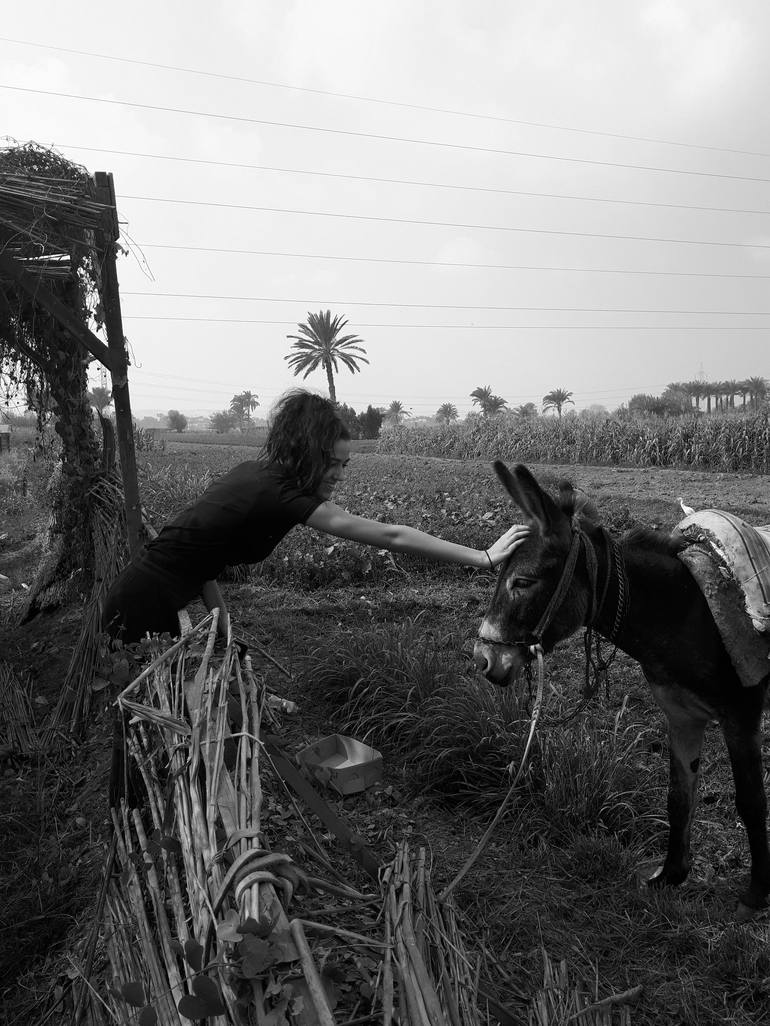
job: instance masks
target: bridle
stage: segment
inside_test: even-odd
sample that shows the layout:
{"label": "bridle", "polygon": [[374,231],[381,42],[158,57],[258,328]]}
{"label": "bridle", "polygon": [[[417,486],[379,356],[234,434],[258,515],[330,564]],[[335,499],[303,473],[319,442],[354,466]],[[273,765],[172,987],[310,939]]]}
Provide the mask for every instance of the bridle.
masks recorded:
{"label": "bridle", "polygon": [[601,632],[611,643],[615,643],[626,614],[628,599],[628,582],[625,565],[619,545],[604,527],[599,528],[605,546],[607,567],[600,597],[597,597],[598,569],[598,559],[593,542],[573,519],[571,545],[561,575],[544,611],[527,641],[501,642],[479,635],[480,640],[491,645],[526,648],[532,657],[542,652],[542,639],[566,597],[572,584],[581,548],[585,551],[586,567],[589,579],[590,611],[585,627],[588,634],[596,629],[596,619],[602,614],[613,575],[616,581],[617,597],[614,619],[610,630]]}

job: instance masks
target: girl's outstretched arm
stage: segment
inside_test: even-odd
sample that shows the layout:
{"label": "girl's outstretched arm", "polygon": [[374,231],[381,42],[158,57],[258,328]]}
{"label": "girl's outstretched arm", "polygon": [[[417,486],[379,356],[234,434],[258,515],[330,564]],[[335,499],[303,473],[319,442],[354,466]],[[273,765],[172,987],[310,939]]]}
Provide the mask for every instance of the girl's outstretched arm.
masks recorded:
{"label": "girl's outstretched arm", "polygon": [[408,526],[384,523],[351,514],[329,501],[324,501],[311,515],[306,522],[311,528],[334,536],[393,551],[417,554],[442,562],[453,563],[486,569],[499,565],[518,547],[529,533],[527,525],[514,525],[501,536],[487,549],[480,550],[447,541]]}

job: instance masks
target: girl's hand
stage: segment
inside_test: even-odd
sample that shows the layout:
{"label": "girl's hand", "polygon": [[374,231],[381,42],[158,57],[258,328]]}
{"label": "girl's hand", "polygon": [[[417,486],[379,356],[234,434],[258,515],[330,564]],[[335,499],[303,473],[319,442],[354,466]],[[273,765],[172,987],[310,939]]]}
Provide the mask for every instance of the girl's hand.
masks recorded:
{"label": "girl's hand", "polygon": [[529,525],[515,524],[510,528],[486,550],[488,560],[492,567],[496,567],[506,560],[523,542],[529,536],[530,530]]}

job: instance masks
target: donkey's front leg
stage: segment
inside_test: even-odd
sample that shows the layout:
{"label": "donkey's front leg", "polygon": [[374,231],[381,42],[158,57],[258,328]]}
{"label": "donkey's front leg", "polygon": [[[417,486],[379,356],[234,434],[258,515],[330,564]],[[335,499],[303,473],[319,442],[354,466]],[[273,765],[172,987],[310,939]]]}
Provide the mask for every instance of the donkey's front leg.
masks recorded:
{"label": "donkey's front leg", "polygon": [[[767,802],[764,787],[761,748],[761,703],[758,708],[743,715],[739,711],[723,721],[722,726],[731,762],[735,786],[737,810],[745,826],[751,855],[751,874],[749,888],[740,895],[740,902],[752,909],[765,908],[770,890],[770,853],[768,849],[767,824]],[[746,691],[759,691],[755,688]],[[746,698],[754,699],[753,694]]]}
{"label": "donkey's front leg", "polygon": [[666,714],[668,722],[670,769],[668,801],[669,836],[667,853],[664,863],[647,881],[650,886],[678,885],[686,879],[691,865],[690,848],[691,828],[696,804],[699,767],[705,728],[709,720],[708,714],[696,701],[690,702],[685,692],[653,684],[652,689],[656,701]]}

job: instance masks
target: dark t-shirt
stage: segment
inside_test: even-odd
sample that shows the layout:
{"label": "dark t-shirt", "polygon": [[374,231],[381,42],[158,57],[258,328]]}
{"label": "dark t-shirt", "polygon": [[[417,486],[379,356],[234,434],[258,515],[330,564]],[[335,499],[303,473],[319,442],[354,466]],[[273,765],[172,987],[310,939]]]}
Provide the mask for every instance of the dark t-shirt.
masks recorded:
{"label": "dark t-shirt", "polygon": [[306,521],[323,500],[317,496],[301,492],[278,464],[247,460],[215,480],[203,494],[163,528],[155,539],[151,540],[132,562],[140,570],[157,581],[181,607],[200,593],[204,581],[216,579],[225,566],[257,562],[268,556],[291,528]]}

